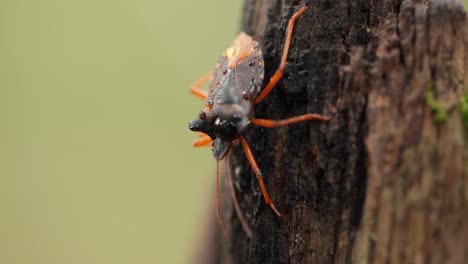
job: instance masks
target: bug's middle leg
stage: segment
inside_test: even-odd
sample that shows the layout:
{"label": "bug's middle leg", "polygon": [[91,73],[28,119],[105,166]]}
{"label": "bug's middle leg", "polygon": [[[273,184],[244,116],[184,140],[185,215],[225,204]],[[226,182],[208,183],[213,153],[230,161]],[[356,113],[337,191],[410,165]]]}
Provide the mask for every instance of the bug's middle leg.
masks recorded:
{"label": "bug's middle leg", "polygon": [[282,126],[286,126],[292,124],[305,121],[314,120],[325,122],[329,121],[330,117],[325,116],[319,114],[310,113],[306,114],[281,120],[259,119],[253,118],[249,120],[255,125],[264,127],[273,128]]}
{"label": "bug's middle leg", "polygon": [[243,136],[240,136],[240,140],[241,140],[244,151],[248,161],[254,172],[259,182],[260,187],[266,204],[269,205],[276,215],[280,217],[282,216],[280,212],[277,210],[275,206],[271,200],[264,183],[262,174],[256,162],[253,154],[247,142]]}
{"label": "bug's middle leg", "polygon": [[297,19],[303,12],[307,10],[308,6],[303,6],[299,11],[295,13],[289,21],[288,26],[287,35],[279,68],[278,68],[274,74],[270,79],[266,86],[255,100],[254,105],[260,103],[271,91],[277,84],[282,77],[283,76],[290,45],[294,24]]}

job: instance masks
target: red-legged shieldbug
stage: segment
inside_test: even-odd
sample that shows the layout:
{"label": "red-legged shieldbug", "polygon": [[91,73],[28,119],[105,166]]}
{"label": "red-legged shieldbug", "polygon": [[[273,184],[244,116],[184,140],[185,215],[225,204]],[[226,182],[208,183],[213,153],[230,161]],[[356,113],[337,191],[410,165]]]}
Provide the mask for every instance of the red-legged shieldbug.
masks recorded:
{"label": "red-legged shieldbug", "polygon": [[[322,115],[310,113],[282,120],[254,119],[254,108],[266,97],[282,78],[290,45],[294,25],[297,19],[308,8],[304,6],[295,13],[289,21],[282,57],[279,67],[262,90],[264,75],[264,62],[261,48],[255,39],[242,32],[235,40],[232,46],[226,49],[214,70],[192,84],[191,93],[205,101],[204,107],[196,119],[189,123],[189,130],[201,132],[201,136],[193,145],[197,147],[212,144],[213,157],[217,160],[216,191],[216,204],[218,221],[222,229],[224,230],[219,211],[219,191],[218,187],[219,169],[219,161],[226,157],[231,146],[240,140],[248,161],[258,180],[262,194],[267,205],[269,205],[276,215],[282,217],[280,213],[272,202],[265,186],[261,171],[255,160],[254,156],[243,134],[244,129],[251,124],[264,127],[273,128],[309,120],[328,121],[328,117]],[[247,235],[252,238],[252,233],[246,222],[237,202],[229,169],[227,170],[228,178],[231,189],[231,194],[236,212]],[[211,81],[208,92],[200,89],[201,84]],[[229,159],[225,158],[226,164],[229,168]]]}

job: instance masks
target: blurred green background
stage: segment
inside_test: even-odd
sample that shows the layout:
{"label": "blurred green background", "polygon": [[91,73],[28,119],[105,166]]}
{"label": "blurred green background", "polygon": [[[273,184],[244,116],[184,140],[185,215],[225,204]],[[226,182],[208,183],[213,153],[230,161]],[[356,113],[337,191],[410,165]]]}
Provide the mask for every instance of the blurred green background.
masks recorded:
{"label": "blurred green background", "polygon": [[0,8],[0,264],[29,263],[33,264],[110,263],[186,263],[191,259],[195,242],[204,241],[200,234],[208,209],[214,208],[213,160],[209,149],[194,149],[191,144],[198,136],[187,129],[187,122],[196,117],[202,106],[202,101],[188,94],[190,83],[212,69],[222,51],[232,42],[239,29],[241,1],[223,1],[201,0],[192,1],[106,0],[1,0]]}
{"label": "blurred green background", "polygon": [[195,117],[201,108],[201,101],[188,95],[189,84],[213,67],[222,51],[231,43],[239,29],[241,1],[198,0],[194,1],[104,0],[1,0],[0,6],[0,263],[10,264],[137,263],[187,263],[191,258],[195,243],[205,240],[201,231],[209,209],[214,207],[213,163],[209,149],[193,149],[190,144],[198,136],[187,129],[186,122]]}

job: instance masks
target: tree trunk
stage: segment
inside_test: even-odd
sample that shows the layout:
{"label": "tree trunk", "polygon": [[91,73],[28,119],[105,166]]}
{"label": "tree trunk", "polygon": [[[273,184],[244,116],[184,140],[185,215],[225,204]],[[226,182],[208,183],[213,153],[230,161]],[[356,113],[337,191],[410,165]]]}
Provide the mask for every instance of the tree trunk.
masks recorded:
{"label": "tree trunk", "polygon": [[[304,2],[309,8],[298,20],[293,33],[293,38],[284,77],[270,95],[255,108],[256,118],[282,119],[312,112],[332,117],[329,123],[307,122],[276,129],[270,129],[251,126],[245,135],[263,173],[268,191],[283,217],[279,219],[265,203],[257,181],[240,147],[235,147],[230,154],[231,168],[240,205],[255,236],[250,241],[233,212],[227,189],[223,194],[221,208],[228,234],[226,240],[215,235],[210,258],[212,263],[463,263],[468,259],[468,120],[468,34],[465,11],[458,1],[311,0]],[[245,0],[242,30],[258,39],[264,53],[267,77],[272,75],[279,63],[288,20],[304,1],[289,1]]]}

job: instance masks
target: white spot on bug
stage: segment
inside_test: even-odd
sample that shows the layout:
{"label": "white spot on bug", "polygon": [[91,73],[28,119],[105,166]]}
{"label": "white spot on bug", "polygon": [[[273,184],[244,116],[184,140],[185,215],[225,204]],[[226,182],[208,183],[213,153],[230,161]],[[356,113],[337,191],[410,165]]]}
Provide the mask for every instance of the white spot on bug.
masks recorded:
{"label": "white spot on bug", "polygon": [[234,174],[238,177],[239,177],[241,170],[241,166],[236,166],[234,170]]}

